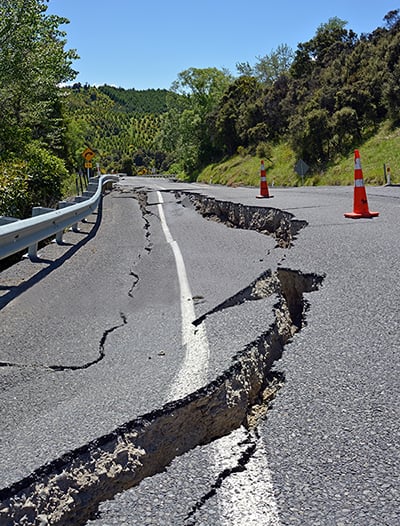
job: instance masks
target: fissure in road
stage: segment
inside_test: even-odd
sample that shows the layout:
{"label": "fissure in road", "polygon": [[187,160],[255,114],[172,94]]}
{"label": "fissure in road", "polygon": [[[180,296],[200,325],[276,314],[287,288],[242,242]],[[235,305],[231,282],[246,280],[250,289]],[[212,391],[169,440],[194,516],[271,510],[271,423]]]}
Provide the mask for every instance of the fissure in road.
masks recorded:
{"label": "fissure in road", "polygon": [[[84,524],[96,511],[100,502],[111,498],[119,492],[136,485],[143,479],[161,471],[176,457],[201,444],[206,444],[242,426],[253,429],[284,379],[270,376],[271,365],[281,356],[285,346],[304,324],[307,304],[303,294],[317,290],[324,277],[286,268],[280,268],[275,271],[267,270],[246,287],[197,320],[192,320],[194,330],[198,330],[213,313],[250,300],[256,301],[272,295],[277,298],[274,308],[274,320],[268,328],[234,356],[229,367],[210,383],[158,409],[127,422],[110,433],[91,442],[36,470],[31,475],[0,491],[0,525],[20,524],[23,518],[25,524]],[[257,222],[251,219],[254,210],[230,203],[231,218],[224,209],[220,220],[248,217],[253,226],[258,222],[263,222],[262,232],[275,236],[279,246],[290,247],[299,225],[291,226],[291,218],[279,211],[264,210],[271,219],[266,222],[259,210]],[[194,517],[196,512],[219,487],[230,472],[221,472],[210,491],[188,512],[188,521]],[[254,450],[253,440],[236,469],[241,469]],[[210,200],[213,215],[217,208],[225,207]],[[203,200],[201,207],[207,216],[207,207]],[[284,221],[276,221],[279,212]],[[270,226],[274,223],[278,232]],[[142,212],[147,208],[143,202]]]}
{"label": "fissure in road", "polygon": [[99,353],[97,357],[90,361],[77,365],[45,364],[40,364],[32,363],[22,364],[14,362],[0,362],[0,367],[32,368],[37,369],[44,369],[51,370],[56,372],[69,370],[74,371],[87,369],[97,364],[105,358],[105,346],[108,335],[127,324],[128,322],[127,318],[124,313],[120,312],[122,323],[105,330],[99,342]]}
{"label": "fissure in road", "polygon": [[184,520],[185,526],[195,526],[196,522],[194,518],[197,512],[206,504],[208,500],[212,498],[216,495],[219,488],[221,487],[225,480],[233,474],[244,471],[248,463],[252,457],[257,447],[258,438],[256,429],[248,432],[248,438],[246,446],[243,452],[238,459],[237,463],[234,467],[225,469],[217,476],[216,480],[212,485],[209,491],[196,502]]}

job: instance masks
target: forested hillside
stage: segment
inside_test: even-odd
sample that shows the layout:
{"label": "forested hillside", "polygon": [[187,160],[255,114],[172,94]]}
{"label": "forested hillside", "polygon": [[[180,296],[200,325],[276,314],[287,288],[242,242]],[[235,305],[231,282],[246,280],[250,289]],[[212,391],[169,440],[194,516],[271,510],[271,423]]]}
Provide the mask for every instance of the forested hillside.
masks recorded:
{"label": "forested hillside", "polygon": [[127,89],[106,85],[98,87],[100,91],[108,96],[117,103],[119,110],[129,113],[147,113],[158,114],[167,111],[167,100],[168,90],[154,89],[143,90]]}
{"label": "forested hillside", "polygon": [[[394,128],[399,125],[400,107],[400,31],[399,10],[388,13],[384,18],[384,26],[378,28],[370,34],[357,35],[340,19],[334,18],[318,27],[315,35],[310,41],[300,44],[294,52],[284,45],[259,60],[255,65],[238,64],[239,77],[232,78],[221,71],[218,77],[215,71],[191,70],[179,75],[173,90],[186,94],[184,100],[178,100],[169,110],[164,121],[162,143],[167,150],[173,153],[180,169],[189,174],[196,174],[200,168],[239,152],[268,157],[271,147],[283,142],[292,148],[296,158],[301,158],[309,164],[313,172],[323,173],[327,168],[375,133],[385,120]],[[169,135],[168,130],[174,130],[174,135]]]}
{"label": "forested hillside", "polygon": [[95,161],[99,163],[103,171],[122,171],[131,175],[140,171],[145,171],[154,167],[160,170],[166,168],[163,164],[166,158],[166,154],[157,150],[156,137],[160,127],[161,119],[161,113],[166,110],[166,98],[167,92],[163,90],[149,90],[137,91],[133,89],[129,90],[107,86],[93,87],[86,85],[75,84],[63,89],[64,99],[64,110],[69,132],[70,166],[77,168],[82,164],[82,145],[89,145],[96,154]]}
{"label": "forested hillside", "polygon": [[168,171],[193,180],[208,166],[213,164],[213,174],[232,165],[225,161],[234,156],[243,159],[267,158],[275,174],[279,165],[279,184],[299,184],[293,177],[293,162],[300,158],[307,162],[316,183],[331,181],[325,174],[355,147],[359,147],[385,127],[387,137],[398,136],[395,132],[400,123],[400,19],[398,10],[387,13],[372,33],[357,35],[343,20],[333,18],[317,27],[313,38],[293,50],[281,43],[268,54],[258,57],[254,64],[238,63],[236,73],[216,68],[192,68],[179,72],[170,90],[151,89],[140,91],[107,85],[97,87],[73,83],[76,74],[72,67],[77,51],[65,51],[67,34],[58,28],[69,21],[47,13],[47,0],[17,0],[10,2],[0,1],[0,215],[28,216],[32,205],[54,206],[83,164],[82,152],[87,147],[93,148],[102,171],[121,171],[134,175],[151,170]]}

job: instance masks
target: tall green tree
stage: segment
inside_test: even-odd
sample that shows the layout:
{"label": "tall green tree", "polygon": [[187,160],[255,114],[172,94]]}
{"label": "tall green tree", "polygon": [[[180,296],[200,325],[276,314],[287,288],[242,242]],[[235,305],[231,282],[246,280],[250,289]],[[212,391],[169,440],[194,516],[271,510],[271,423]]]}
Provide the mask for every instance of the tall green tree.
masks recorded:
{"label": "tall green tree", "polygon": [[[233,79],[229,72],[215,68],[190,68],[181,72],[171,87],[175,97],[168,98],[169,110],[163,120],[162,128],[160,132],[160,147],[174,154],[178,169],[188,174],[192,174],[203,165],[212,160],[216,152],[215,143],[213,135],[213,123],[212,114],[216,109],[223,95]],[[170,136],[164,131],[175,129],[174,135]]]}
{"label": "tall green tree", "polygon": [[275,49],[271,50],[271,52],[263,56],[257,57],[257,61],[253,67],[247,62],[236,64],[236,69],[241,76],[251,76],[255,77],[260,81],[269,85],[273,84],[281,75],[287,73],[294,59],[294,51],[286,44],[282,43]]}
{"label": "tall green tree", "polygon": [[241,76],[230,85],[221,99],[219,106],[215,114],[215,128],[216,132],[215,137],[216,142],[223,153],[230,155],[234,154],[239,146],[247,147],[251,142],[256,126],[262,124],[263,119],[261,109],[258,103],[262,92],[262,88],[261,84],[255,77],[249,76]]}
{"label": "tall green tree", "polygon": [[[285,102],[292,109],[288,119],[288,135],[296,153],[313,166],[321,168],[327,164],[338,151],[352,143],[352,136],[343,140],[337,135],[342,133],[344,123],[349,121],[350,117],[357,117],[357,113],[351,111],[354,106],[350,100],[352,96],[356,96],[360,87],[352,89],[352,84],[348,82],[350,65],[359,41],[354,32],[346,29],[347,22],[335,17],[318,27],[315,35],[310,41],[299,44],[290,71],[291,82],[286,94]],[[357,133],[359,129],[358,123],[354,123],[351,128],[351,132]],[[363,92],[358,98],[364,99]],[[348,111],[341,110],[348,107]],[[349,88],[353,94],[348,93]]]}
{"label": "tall green tree", "polygon": [[1,114],[0,155],[4,156],[8,151],[16,151],[22,144],[31,139],[39,139],[55,151],[63,145],[59,130],[61,112],[59,84],[73,79],[76,73],[72,68],[72,62],[77,56],[73,50],[66,51],[64,47],[66,43],[64,32],[59,29],[60,25],[69,22],[64,18],[47,14],[47,0],[0,0],[0,110]]}
{"label": "tall green tree", "polygon": [[[47,0],[0,0],[0,185],[2,189],[0,197],[0,214],[14,214],[20,217],[29,214],[31,205],[53,205],[61,196],[61,182],[67,175],[64,163],[60,158],[65,154],[65,142],[60,83],[73,79],[76,73],[72,68],[72,62],[76,57],[75,51],[65,51],[65,33],[58,28],[62,24],[67,23],[66,19],[53,15],[47,15]],[[17,179],[17,190],[14,201],[6,197],[12,194]]]}

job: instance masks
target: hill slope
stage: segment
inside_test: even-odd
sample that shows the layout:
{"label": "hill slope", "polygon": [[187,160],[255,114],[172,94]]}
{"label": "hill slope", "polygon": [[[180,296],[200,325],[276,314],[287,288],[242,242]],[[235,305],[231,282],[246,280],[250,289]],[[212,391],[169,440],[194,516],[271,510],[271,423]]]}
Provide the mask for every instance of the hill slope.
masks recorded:
{"label": "hill slope", "polygon": [[[400,128],[392,129],[385,122],[376,134],[359,147],[363,171],[364,179],[367,184],[378,185],[385,184],[384,173],[384,165],[390,165],[393,183],[400,183]],[[259,185],[260,169],[260,159],[254,156],[247,155],[243,156],[237,155],[222,162],[207,166],[199,175],[197,180],[208,183],[234,185],[250,185],[255,186]],[[272,147],[271,161],[264,160],[267,171],[267,180],[269,185],[284,186],[298,186],[302,184],[302,178],[295,173],[294,168],[297,161],[294,151],[286,144],[282,143]],[[337,163],[330,166],[325,172],[306,176],[304,180],[304,185],[349,185],[354,183],[354,164],[353,153],[348,156],[340,158]]]}
{"label": "hill slope", "polygon": [[119,111],[124,111],[128,113],[144,113],[157,114],[165,112],[167,109],[166,97],[167,99],[168,90],[162,89],[151,89],[143,90],[127,89],[106,85],[98,86],[99,91],[105,94],[116,103]]}

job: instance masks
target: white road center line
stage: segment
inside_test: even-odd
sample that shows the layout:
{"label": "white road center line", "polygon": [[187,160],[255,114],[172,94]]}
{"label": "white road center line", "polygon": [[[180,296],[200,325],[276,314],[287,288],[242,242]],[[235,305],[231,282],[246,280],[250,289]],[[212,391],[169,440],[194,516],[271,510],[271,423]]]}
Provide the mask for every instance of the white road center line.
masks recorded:
{"label": "white road center line", "polygon": [[[277,504],[273,494],[272,477],[267,464],[266,453],[259,440],[257,458],[249,463],[246,470],[231,477],[221,486],[217,493],[220,512],[219,523],[223,526],[238,526],[247,525],[280,526]],[[192,322],[196,319],[192,295],[189,284],[182,254],[177,242],[173,239],[166,220],[163,208],[164,201],[161,192],[157,190],[158,204],[158,210],[162,227],[167,243],[171,246],[175,259],[180,289],[180,297],[182,320],[182,343],[186,350],[184,362],[169,392],[169,400],[181,398],[203,386],[207,380],[208,365],[210,352],[204,323],[196,328]],[[235,446],[235,438],[231,435],[214,442],[213,446],[214,468],[217,476],[227,452]]]}
{"label": "white road center line", "polygon": [[[256,450],[243,471],[236,472],[226,478],[217,492],[219,516],[218,523],[222,526],[274,526],[281,526],[276,499],[275,499],[271,472],[268,465],[267,456],[262,439],[258,439]],[[214,469],[221,471],[224,466],[224,461],[229,451],[233,451],[240,440],[240,429],[213,443]]]}
{"label": "white road center line", "polygon": [[174,399],[181,398],[187,395],[203,386],[207,379],[207,375],[209,356],[209,348],[204,326],[196,327],[192,324],[195,319],[195,313],[193,299],[188,280],[185,266],[181,251],[177,243],[172,236],[166,221],[163,206],[164,201],[161,192],[157,191],[158,201],[158,209],[162,227],[166,240],[172,248],[175,259],[180,289],[180,300],[182,320],[182,343],[186,350],[183,364],[170,390],[170,398]]}

